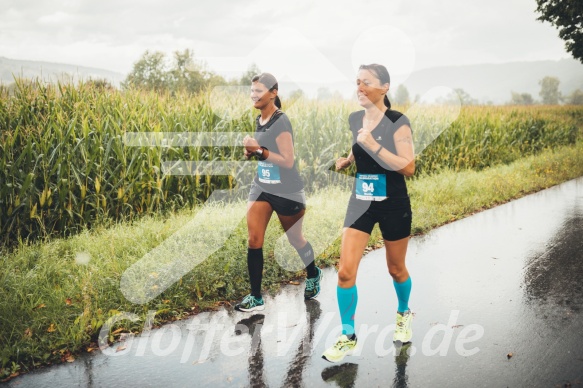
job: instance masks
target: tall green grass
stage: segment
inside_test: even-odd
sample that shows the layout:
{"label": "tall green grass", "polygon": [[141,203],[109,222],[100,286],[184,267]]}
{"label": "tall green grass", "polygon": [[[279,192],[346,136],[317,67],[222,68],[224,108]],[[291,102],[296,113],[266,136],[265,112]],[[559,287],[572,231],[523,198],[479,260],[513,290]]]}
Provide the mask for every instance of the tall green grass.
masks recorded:
{"label": "tall green grass", "polygon": [[[198,95],[163,95],[133,91],[121,92],[88,84],[51,86],[38,83],[19,82],[12,94],[0,87],[0,244],[10,245],[19,240],[74,234],[88,227],[118,220],[132,220],[145,214],[163,213],[186,206],[192,207],[204,200],[217,188],[231,188],[235,183],[232,177],[205,175],[201,170],[190,176],[165,175],[160,168],[162,161],[242,161],[242,150],[239,146],[171,147],[130,147],[124,144],[124,135],[131,132],[253,132],[255,111],[251,110],[247,90],[207,91]],[[583,107],[464,107],[459,117],[417,159],[418,172],[435,173],[444,168],[456,170],[477,169],[509,162],[544,149],[574,143],[583,118]],[[298,167],[309,192],[328,186],[332,180],[330,170],[335,159],[349,151],[351,140],[347,122],[349,113],[360,108],[354,103],[338,101],[324,102],[304,100],[284,101],[284,109],[290,117],[294,128]],[[429,107],[414,121],[414,135],[428,131],[439,123],[443,112]]]}
{"label": "tall green grass", "polygon": [[[446,168],[456,171],[467,169],[481,169],[498,164],[505,164],[526,156],[535,154],[546,148],[552,148],[563,145],[574,144],[583,131],[583,109],[573,106],[532,106],[528,107],[504,106],[469,106],[463,107],[457,120],[425,149],[416,162],[417,171],[429,173]],[[421,126],[431,124],[430,120],[419,120]]]}

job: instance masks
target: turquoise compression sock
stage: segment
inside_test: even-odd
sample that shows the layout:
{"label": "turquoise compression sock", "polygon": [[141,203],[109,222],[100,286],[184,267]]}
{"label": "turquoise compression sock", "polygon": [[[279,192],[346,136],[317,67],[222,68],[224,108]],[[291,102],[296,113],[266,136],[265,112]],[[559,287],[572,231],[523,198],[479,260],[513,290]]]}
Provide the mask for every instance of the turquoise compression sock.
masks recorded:
{"label": "turquoise compression sock", "polygon": [[396,291],[398,300],[398,312],[403,313],[409,309],[408,304],[409,299],[412,286],[411,277],[409,277],[405,282],[399,283],[393,280],[394,287]]}
{"label": "turquoise compression sock", "polygon": [[349,336],[355,333],[354,322],[354,317],[356,309],[358,298],[357,287],[355,285],[349,288],[343,288],[337,285],[337,294],[338,304],[340,312],[342,325],[342,334]]}

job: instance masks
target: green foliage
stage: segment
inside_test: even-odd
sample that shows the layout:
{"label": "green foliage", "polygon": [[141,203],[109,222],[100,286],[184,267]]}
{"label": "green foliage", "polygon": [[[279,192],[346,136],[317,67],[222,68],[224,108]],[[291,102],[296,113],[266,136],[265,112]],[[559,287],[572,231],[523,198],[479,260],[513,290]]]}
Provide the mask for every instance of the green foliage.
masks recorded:
{"label": "green foliage", "polygon": [[475,105],[479,102],[477,100],[472,98],[466,91],[460,88],[455,88],[457,89],[453,89],[458,96],[460,100],[462,105]]}
{"label": "green foliage", "polygon": [[556,105],[560,102],[562,98],[559,89],[560,80],[558,78],[554,77],[547,76],[540,80],[538,84],[542,87],[539,93],[542,99],[542,103],[548,105]]}
{"label": "green foliage", "polygon": [[[460,115],[437,139],[430,144],[416,160],[417,173],[432,173],[445,169],[457,171],[468,169],[478,170],[499,164],[507,164],[524,156],[535,154],[545,149],[576,143],[583,116],[583,109],[564,107],[520,107],[516,106],[494,107],[471,106],[462,108]],[[427,112],[427,118],[416,122],[412,133],[428,131],[437,122],[440,116],[438,108],[434,113]]]}
{"label": "green foliage", "polygon": [[[0,89],[0,232],[3,244],[15,244],[18,240],[70,235],[99,224],[139,218],[146,214],[164,213],[184,206],[193,207],[205,200],[214,190],[233,187],[235,177],[205,175],[203,170],[184,176],[163,174],[160,163],[172,160],[197,161],[240,161],[243,157],[240,146],[174,147],[141,146],[131,147],[124,144],[124,136],[131,132],[168,132],[191,133],[201,132],[252,133],[254,116],[247,92],[236,93],[229,89],[222,95],[207,90],[195,95],[185,92],[173,95],[129,90],[124,92],[98,87],[94,84],[48,86],[40,83],[19,82],[12,96],[4,89]],[[583,111],[575,107],[463,107],[460,117],[416,159],[417,172],[434,173],[445,167],[456,170],[477,169],[508,162],[546,149],[575,142]],[[337,157],[348,153],[351,141],[347,120],[349,113],[360,108],[357,104],[344,101],[313,101],[301,99],[282,101],[295,130],[297,166],[309,192],[331,185],[330,171]],[[434,127],[444,113],[438,108],[431,108],[414,122],[414,135]]]}
{"label": "green foliage", "polygon": [[174,52],[174,57],[172,63],[168,66],[165,54],[161,52],[152,52],[146,51],[140,59],[134,65],[133,69],[122,83],[122,88],[127,89],[136,89],[154,91],[161,93],[172,92],[184,92],[192,94],[196,93],[208,87],[227,83],[222,77],[208,71],[204,70],[203,65],[195,60],[193,51],[186,49],[182,52],[178,51]]}
{"label": "green foliage", "polygon": [[[32,238],[71,234],[104,220],[132,219],[143,214],[165,211],[186,205],[192,206],[209,195],[215,186],[228,186],[228,178],[223,176],[202,181],[199,176],[164,176],[160,170],[161,160],[195,160],[220,157],[231,158],[230,150],[182,148],[128,147],[124,145],[123,138],[126,132],[142,131],[167,132],[216,128],[219,120],[207,107],[203,98],[182,99],[153,93],[102,91],[89,84],[56,86],[21,83],[11,97],[4,95],[0,100],[0,205],[0,234],[4,243],[15,243],[20,238]],[[239,121],[224,129],[240,131]]]}
{"label": "green foliage", "polygon": [[566,100],[567,104],[576,105],[583,105],[583,91],[579,89],[576,89],[568,96]]}
{"label": "green foliage", "polygon": [[294,101],[301,99],[305,97],[305,94],[302,89],[297,89],[293,91],[292,91],[289,96],[289,100]]}
{"label": "green foliage", "polygon": [[531,94],[527,93],[521,93],[511,92],[512,97],[510,103],[510,104],[515,105],[533,105],[535,102]]}
{"label": "green foliage", "polygon": [[[460,88],[456,88],[456,89],[444,98],[437,99],[440,104],[447,104],[454,105],[459,104],[464,105],[478,105],[478,100],[474,99],[464,90]],[[418,101],[418,97],[417,95],[415,101]]]}
{"label": "green foliage", "polygon": [[541,15],[538,20],[549,22],[558,29],[560,38],[564,40],[567,51],[571,53],[575,59],[580,60],[583,64],[583,3],[579,0],[537,0],[537,10]]}
{"label": "green foliage", "polygon": [[261,71],[257,65],[253,63],[249,67],[245,73],[243,74],[239,80],[239,85],[246,86],[250,86],[252,82],[252,78],[257,75],[261,74]]}
{"label": "green foliage", "polygon": [[395,95],[395,103],[398,105],[407,105],[411,102],[410,101],[409,93],[406,87],[402,84],[397,88]]}
{"label": "green foliage", "polygon": [[129,88],[152,90],[160,92],[169,90],[166,67],[164,61],[166,56],[161,52],[152,52],[146,51],[140,59],[135,63],[131,72],[122,83],[122,87],[126,89]]}

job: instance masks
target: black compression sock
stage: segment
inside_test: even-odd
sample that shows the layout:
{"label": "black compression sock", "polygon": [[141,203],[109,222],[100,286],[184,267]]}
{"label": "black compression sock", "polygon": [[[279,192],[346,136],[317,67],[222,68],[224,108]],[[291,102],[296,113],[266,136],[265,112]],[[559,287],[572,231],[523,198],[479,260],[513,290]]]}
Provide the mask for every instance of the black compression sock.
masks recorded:
{"label": "black compression sock", "polygon": [[252,249],[253,248],[248,248],[247,260],[249,276],[251,285],[251,294],[257,298],[261,298],[261,289],[263,266],[263,253],[262,248]]}
{"label": "black compression sock", "polygon": [[314,253],[311,245],[308,241],[307,244],[302,248],[296,249],[306,268],[307,272],[307,277],[310,278],[316,277],[318,274],[315,264],[314,259]]}

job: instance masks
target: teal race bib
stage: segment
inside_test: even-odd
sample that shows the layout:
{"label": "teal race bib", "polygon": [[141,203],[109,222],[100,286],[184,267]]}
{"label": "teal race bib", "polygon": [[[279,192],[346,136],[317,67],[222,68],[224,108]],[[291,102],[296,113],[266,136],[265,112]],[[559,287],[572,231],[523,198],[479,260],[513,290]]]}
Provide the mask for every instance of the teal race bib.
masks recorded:
{"label": "teal race bib", "polygon": [[387,198],[386,181],[386,174],[365,174],[357,173],[356,180],[356,199],[375,201],[381,201]]}
{"label": "teal race bib", "polygon": [[279,166],[274,164],[263,161],[258,161],[258,178],[259,182],[269,184],[277,184],[281,183]]}

